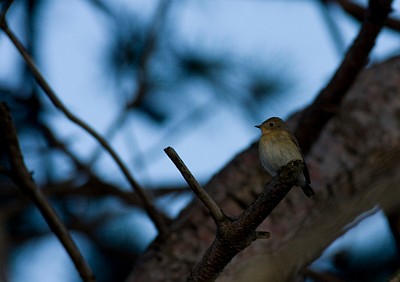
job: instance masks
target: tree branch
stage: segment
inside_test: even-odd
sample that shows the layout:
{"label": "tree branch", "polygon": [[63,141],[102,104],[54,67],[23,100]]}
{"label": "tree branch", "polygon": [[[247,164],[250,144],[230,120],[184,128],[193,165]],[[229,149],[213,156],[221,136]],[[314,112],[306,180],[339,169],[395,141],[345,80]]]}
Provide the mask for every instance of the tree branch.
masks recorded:
{"label": "tree branch", "polygon": [[136,180],[135,180],[122,160],[114,150],[102,136],[90,126],[71,112],[64,105],[39,71],[32,59],[22,44],[12,31],[9,28],[4,18],[0,18],[4,20],[0,22],[0,28],[2,29],[18,50],[24,59],[27,65],[31,71],[37,82],[51,101],[55,107],[59,109],[67,118],[80,127],[95,139],[110,155],[122,172],[132,188],[138,195],[141,200],[145,210],[154,223],[161,237],[163,237],[166,233],[166,227],[163,221],[164,216],[158,212],[150,199]]}
{"label": "tree branch", "polygon": [[20,150],[16,132],[11,119],[9,112],[5,103],[0,103],[0,129],[5,140],[7,153],[11,168],[13,181],[17,184],[24,193],[28,195],[38,208],[46,221],[50,228],[58,238],[64,247],[74,263],[83,280],[90,282],[95,281],[93,273],[69,234],[67,229],[58,217],[56,213],[44,196],[34,183],[29,172],[24,163],[21,151]]}
{"label": "tree branch", "polygon": [[165,152],[175,165],[182,175],[192,190],[208,209],[215,223],[217,224],[227,219],[221,210],[215,202],[198,182],[179,156],[176,152],[172,147],[168,147],[164,149]]}
{"label": "tree branch", "polygon": [[336,115],[340,103],[360,72],[367,63],[369,54],[373,47],[379,33],[384,25],[388,15],[392,11],[391,6],[392,0],[370,0],[368,8],[364,21],[360,30],[352,45],[347,52],[343,61],[325,88],[322,89],[312,104],[305,109],[300,118],[295,134],[302,148],[304,155],[308,153],[314,143],[318,138],[322,129],[331,118]]}
{"label": "tree branch", "polygon": [[[362,22],[364,18],[367,11],[365,8],[358,4],[351,1],[345,0],[329,0],[335,2],[347,13],[355,19],[361,22]],[[400,22],[399,20],[394,18],[388,17],[388,18],[385,23],[385,26],[395,31],[399,32],[400,30]]]}
{"label": "tree branch", "polygon": [[[317,201],[306,201],[301,193],[290,192],[262,224],[262,230],[270,230],[272,239],[255,242],[235,257],[218,277],[217,281],[223,282],[242,281],[291,281],[304,279],[303,270],[318,257],[337,238],[347,231],[353,221],[359,222],[359,215],[378,205],[389,212],[394,205],[399,205],[400,162],[398,114],[400,110],[399,87],[398,79],[400,68],[400,56],[364,70],[341,105],[337,118],[331,120],[329,126],[324,126],[323,135],[317,141],[309,155],[309,166],[315,188],[319,190]],[[214,240],[214,224],[199,201],[193,201],[171,225],[174,231],[168,238],[167,243],[153,244],[135,266],[127,281],[153,281],[164,282],[166,276],[171,281],[185,281],[185,276],[202,257],[205,250]],[[259,189],[268,178],[259,163],[257,146],[253,145],[250,148],[240,153],[210,180],[206,187],[208,192],[228,214],[239,214],[243,204],[247,207],[253,196],[260,193]],[[229,194],[241,199],[242,203],[237,203]]]}
{"label": "tree branch", "polygon": [[5,22],[5,19],[6,15],[14,1],[15,0],[7,0],[6,2],[5,0],[4,7],[1,12],[0,19],[0,25],[3,22]]}
{"label": "tree branch", "polygon": [[252,204],[236,219],[231,219],[226,217],[224,221],[218,223],[217,228],[217,234],[212,244],[206,252],[202,259],[194,268],[187,281],[214,281],[232,259],[236,255],[247,247],[255,240],[261,238],[268,238],[267,232],[257,232],[256,229],[280,202],[295,184],[299,175],[303,172],[304,163],[298,159],[290,162],[282,168]]}

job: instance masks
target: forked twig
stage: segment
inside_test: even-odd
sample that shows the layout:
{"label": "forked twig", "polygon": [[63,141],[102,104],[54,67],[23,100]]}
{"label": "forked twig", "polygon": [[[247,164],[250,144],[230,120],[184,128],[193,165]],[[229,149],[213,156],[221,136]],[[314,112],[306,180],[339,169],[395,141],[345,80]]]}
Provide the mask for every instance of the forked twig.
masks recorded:
{"label": "forked twig", "polygon": [[201,260],[194,268],[187,281],[214,281],[232,259],[236,255],[250,245],[254,240],[269,238],[269,233],[264,231],[256,231],[256,229],[280,202],[290,190],[297,181],[298,177],[302,171],[305,164],[299,160],[292,161],[282,168],[267,186],[261,194],[248,207],[241,215],[236,218],[232,218],[223,214],[221,210],[214,201],[199,184],[183,162],[172,148],[169,147],[164,150],[177,167],[191,188],[209,210],[217,226],[217,234],[212,244],[206,252]]}

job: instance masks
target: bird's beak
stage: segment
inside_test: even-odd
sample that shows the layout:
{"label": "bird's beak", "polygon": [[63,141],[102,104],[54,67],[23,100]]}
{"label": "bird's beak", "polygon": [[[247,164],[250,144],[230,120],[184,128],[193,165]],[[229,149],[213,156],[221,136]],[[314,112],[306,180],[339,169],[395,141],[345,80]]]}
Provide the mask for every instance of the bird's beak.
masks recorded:
{"label": "bird's beak", "polygon": [[254,127],[259,128],[260,128],[260,125],[257,125]]}

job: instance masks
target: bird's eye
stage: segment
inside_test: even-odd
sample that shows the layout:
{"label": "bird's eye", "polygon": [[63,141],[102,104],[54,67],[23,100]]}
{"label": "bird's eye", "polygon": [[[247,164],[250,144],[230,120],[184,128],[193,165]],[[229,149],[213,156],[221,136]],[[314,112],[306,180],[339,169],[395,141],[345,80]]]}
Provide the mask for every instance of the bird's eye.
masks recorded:
{"label": "bird's eye", "polygon": [[269,125],[271,127],[273,127],[275,124],[272,122],[270,122]]}

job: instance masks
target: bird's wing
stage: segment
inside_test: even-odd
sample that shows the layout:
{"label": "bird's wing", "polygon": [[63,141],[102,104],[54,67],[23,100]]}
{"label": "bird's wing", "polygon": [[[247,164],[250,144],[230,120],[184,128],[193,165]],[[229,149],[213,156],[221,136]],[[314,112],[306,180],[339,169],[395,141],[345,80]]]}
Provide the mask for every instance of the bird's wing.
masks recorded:
{"label": "bird's wing", "polygon": [[300,152],[303,159],[304,165],[303,173],[307,183],[310,184],[311,182],[311,181],[308,168],[306,163],[304,159],[304,157],[302,151],[296,138],[293,134],[290,134],[292,141],[296,144],[299,149]]}

